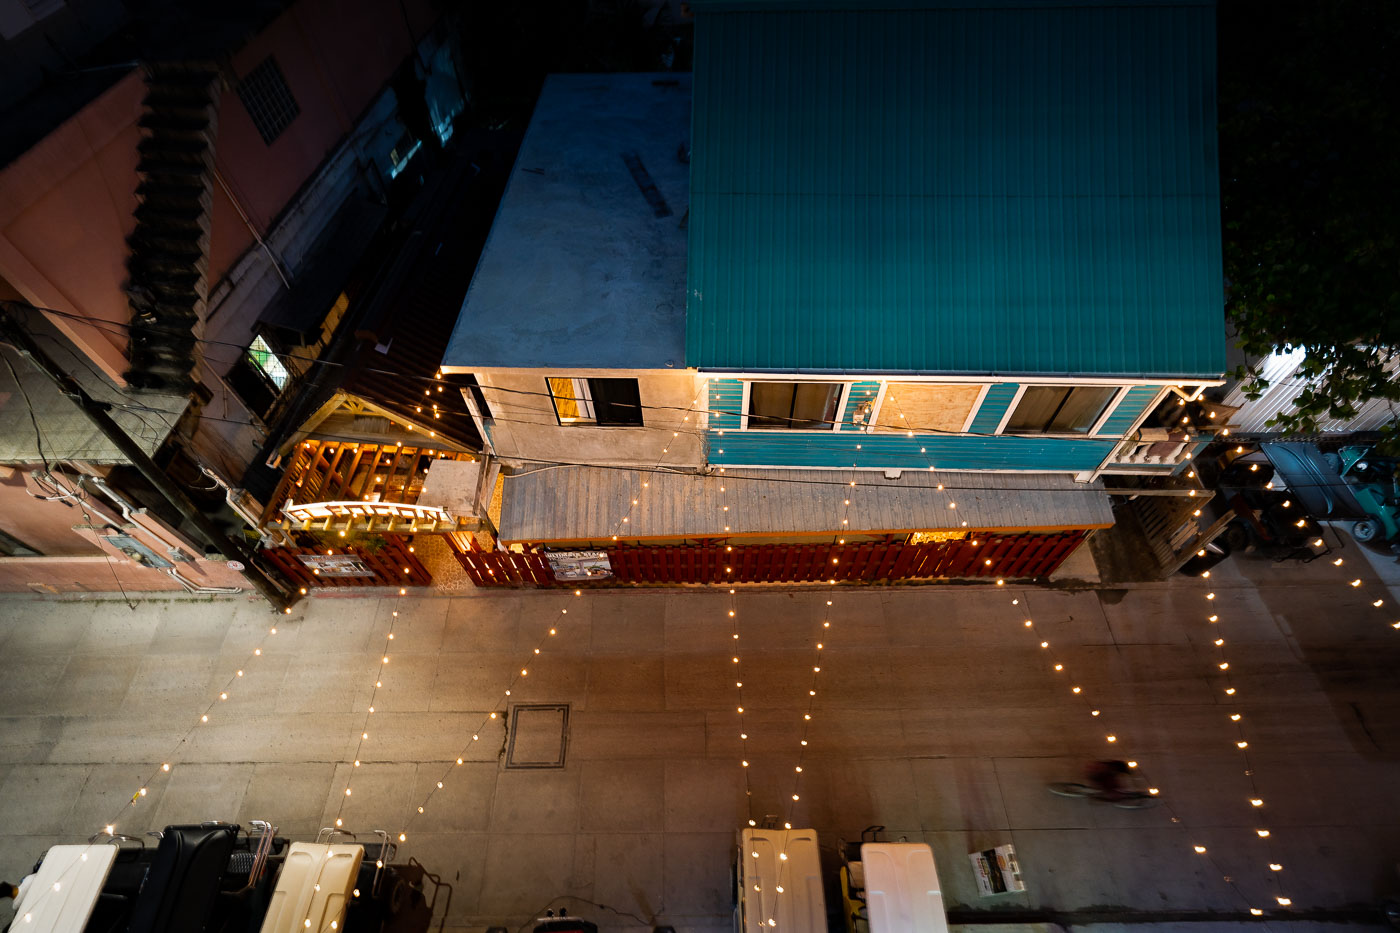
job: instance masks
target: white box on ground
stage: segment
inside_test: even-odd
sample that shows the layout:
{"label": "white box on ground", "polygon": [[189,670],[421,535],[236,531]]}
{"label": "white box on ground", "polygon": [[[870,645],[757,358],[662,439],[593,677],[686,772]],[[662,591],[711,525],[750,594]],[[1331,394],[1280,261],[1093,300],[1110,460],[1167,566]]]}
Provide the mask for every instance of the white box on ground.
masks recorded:
{"label": "white box on ground", "polygon": [[999,894],[1021,892],[1025,889],[1013,845],[1007,844],[1001,846],[969,854],[978,885],[979,895],[985,897]]}

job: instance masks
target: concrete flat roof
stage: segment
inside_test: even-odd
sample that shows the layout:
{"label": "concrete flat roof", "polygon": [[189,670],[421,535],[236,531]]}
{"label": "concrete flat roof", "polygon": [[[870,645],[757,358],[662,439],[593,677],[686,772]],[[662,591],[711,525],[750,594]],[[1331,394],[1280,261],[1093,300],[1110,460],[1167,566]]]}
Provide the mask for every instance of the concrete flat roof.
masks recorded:
{"label": "concrete flat roof", "polygon": [[491,368],[588,369],[662,369],[684,365],[690,120],[691,79],[688,74],[628,74],[551,75],[546,81],[443,360],[444,370],[473,372]]}

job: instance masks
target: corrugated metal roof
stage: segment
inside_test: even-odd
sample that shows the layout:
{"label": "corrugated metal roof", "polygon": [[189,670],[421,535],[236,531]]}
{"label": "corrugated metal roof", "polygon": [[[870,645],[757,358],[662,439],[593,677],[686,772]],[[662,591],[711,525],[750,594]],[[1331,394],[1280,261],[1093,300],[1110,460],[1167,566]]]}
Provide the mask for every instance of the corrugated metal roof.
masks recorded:
{"label": "corrugated metal roof", "polygon": [[[1243,435],[1277,433],[1279,428],[1268,423],[1275,415],[1294,411],[1298,395],[1316,383],[1299,373],[1303,355],[1299,354],[1291,357],[1276,355],[1263,361],[1263,375],[1271,383],[1257,399],[1249,399],[1242,383],[1231,389],[1222,400],[1223,405],[1240,409],[1230,417],[1231,433]],[[1376,431],[1396,420],[1400,414],[1395,403],[1385,399],[1374,398],[1358,405],[1356,415],[1351,418],[1321,418],[1318,422],[1319,432],[1338,433]],[[1400,377],[1400,359],[1395,359],[1385,365],[1393,380]]]}
{"label": "corrugated metal roof", "polygon": [[1101,483],[1076,483],[1067,476],[910,471],[893,481],[879,473],[824,470],[730,470],[708,476],[589,467],[554,468],[505,477],[500,533],[502,540],[512,542],[604,540],[625,530],[626,538],[691,537],[731,537],[737,535],[827,534],[952,529],[993,530],[1108,527],[1113,521],[1110,504]]}
{"label": "corrugated metal roof", "polygon": [[1214,11],[1211,5],[1034,6],[1027,8],[788,12],[704,12],[697,15],[686,364],[713,370],[1082,374],[1216,377],[1225,366],[1215,116]]}

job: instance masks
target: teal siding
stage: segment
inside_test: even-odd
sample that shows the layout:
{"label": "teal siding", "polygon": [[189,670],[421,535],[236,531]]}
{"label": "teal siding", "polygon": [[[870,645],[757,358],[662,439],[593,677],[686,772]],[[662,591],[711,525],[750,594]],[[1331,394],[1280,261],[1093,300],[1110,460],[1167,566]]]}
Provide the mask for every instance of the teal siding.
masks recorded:
{"label": "teal siding", "polygon": [[1161,386],[1138,386],[1129,390],[1098,432],[1098,436],[1121,436],[1127,432],[1130,427],[1146,410],[1161,390]]}
{"label": "teal siding", "polygon": [[856,425],[852,423],[856,411],[862,403],[867,402],[874,404],[878,399],[882,383],[878,380],[856,382],[851,387],[845,408],[841,414],[839,431],[860,431],[864,430],[864,425]]}
{"label": "teal siding", "polygon": [[991,435],[996,431],[1019,388],[1018,383],[998,383],[990,386],[969,428],[970,433]]}
{"label": "teal siding", "polygon": [[965,470],[1025,470],[1079,472],[1095,470],[1114,448],[1116,441],[1012,436],[971,437],[967,436],[939,436],[865,435],[859,436],[802,432],[762,431],[709,436],[710,463],[721,466],[912,469]]}
{"label": "teal siding", "polygon": [[1213,4],[1112,3],[1007,7],[944,3],[941,8],[696,13],[685,364],[702,369],[767,372],[1091,374],[1166,377],[1218,377],[1225,369]]}
{"label": "teal siding", "polygon": [[740,422],[743,394],[743,381],[736,379],[711,379],[708,389],[709,427],[713,430],[739,430]]}

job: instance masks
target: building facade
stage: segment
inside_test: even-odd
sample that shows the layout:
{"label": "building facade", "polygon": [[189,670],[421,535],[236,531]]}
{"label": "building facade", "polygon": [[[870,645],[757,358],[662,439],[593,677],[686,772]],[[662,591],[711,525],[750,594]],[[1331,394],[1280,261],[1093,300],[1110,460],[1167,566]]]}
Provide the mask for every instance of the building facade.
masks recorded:
{"label": "building facade", "polygon": [[[5,144],[0,171],[0,296],[9,319],[35,337],[95,397],[110,404],[117,419],[192,500],[239,539],[253,543],[277,475],[263,475],[301,423],[285,426],[318,361],[357,323],[369,286],[355,275],[372,249],[393,250],[401,242],[383,233],[420,184],[418,168],[450,138],[465,101],[456,36],[431,2],[337,4],[298,0],[217,11],[131,5],[88,3],[81,36],[65,13],[5,22],[7,49],[35,58],[6,65],[28,82],[0,118]],[[49,491],[54,528],[19,527],[8,508],[0,520],[16,581],[30,577],[60,588],[113,588],[106,566],[93,578],[43,571],[43,562],[83,555],[121,563],[135,558],[111,543],[116,532],[147,533],[129,515],[150,516],[164,528],[149,544],[199,584],[229,585],[223,554],[206,561],[204,542],[110,446],[95,442],[72,406],[11,356],[17,375],[0,375],[33,391],[8,393],[0,407],[6,442],[1,462],[11,487]],[[78,57],[88,47],[101,67],[55,72],[42,61],[58,43]],[[110,516],[73,540],[65,501],[79,501]],[[28,428],[30,412],[39,414],[39,437]]]}
{"label": "building facade", "polygon": [[[1211,429],[1138,430],[1156,408],[1221,383],[1225,368],[1214,98],[1214,9],[1209,3],[900,3],[875,11],[837,2],[775,3],[718,0],[696,4],[694,80],[667,75],[556,76],[546,84],[442,369],[475,376],[482,388],[481,428],[504,469],[500,539],[526,552],[554,547],[734,549],[778,545],[983,546],[990,540],[1083,534],[1113,521],[1101,475],[1178,471]],[[962,562],[963,572],[1012,574],[1006,562]]]}

